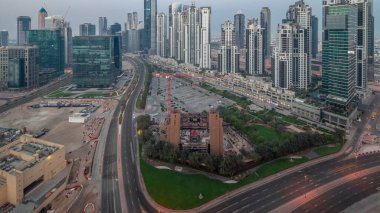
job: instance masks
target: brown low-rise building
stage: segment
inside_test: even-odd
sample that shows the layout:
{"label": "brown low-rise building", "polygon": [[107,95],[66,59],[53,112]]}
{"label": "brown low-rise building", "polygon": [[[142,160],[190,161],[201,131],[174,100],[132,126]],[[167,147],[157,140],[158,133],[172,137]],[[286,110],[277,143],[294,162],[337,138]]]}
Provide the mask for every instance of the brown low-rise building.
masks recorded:
{"label": "brown low-rise building", "polygon": [[210,113],[182,113],[178,110],[174,110],[168,117],[167,123],[161,127],[160,136],[161,140],[167,141],[175,148],[194,151],[202,151],[207,152],[213,155],[223,155],[224,151],[223,118],[215,111],[210,111]]}
{"label": "brown low-rise building", "polygon": [[[0,149],[0,207],[8,203],[18,207],[26,204],[30,207],[28,212],[37,212],[46,205],[53,199],[52,193],[56,194],[65,187],[66,178],[62,178],[56,184],[49,183],[58,175],[66,168],[65,151],[64,146],[57,144],[34,138],[29,135],[22,135],[19,139],[9,143],[3,143]],[[50,188],[45,185],[48,181]],[[38,196],[33,196],[37,193],[42,195]],[[46,190],[46,195],[41,193]]]}

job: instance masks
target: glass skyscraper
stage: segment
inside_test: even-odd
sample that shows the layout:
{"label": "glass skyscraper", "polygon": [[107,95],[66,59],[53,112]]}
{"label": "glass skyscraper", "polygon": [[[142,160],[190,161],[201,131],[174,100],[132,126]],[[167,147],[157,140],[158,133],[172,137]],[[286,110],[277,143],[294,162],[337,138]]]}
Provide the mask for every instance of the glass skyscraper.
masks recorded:
{"label": "glass skyscraper", "polygon": [[79,87],[84,87],[88,88],[95,87],[101,88],[110,87],[116,78],[118,74],[120,74],[122,64],[121,59],[121,36],[78,36],[73,38],[73,79],[75,84]]}
{"label": "glass skyscraper", "polygon": [[157,25],[156,21],[157,17],[157,0],[144,0],[144,32],[145,30],[143,43],[144,47],[144,50],[150,53],[156,53],[156,37]]}
{"label": "glass skyscraper", "polygon": [[357,27],[358,11],[356,5],[347,4],[327,5],[324,6],[323,35],[323,66],[322,87],[322,91],[327,97],[328,102],[339,107],[347,107],[351,102],[355,96],[355,92],[356,54],[357,40],[356,36],[357,32]]}
{"label": "glass skyscraper", "polygon": [[234,23],[236,35],[236,46],[240,49],[245,48],[245,16],[241,10],[240,10],[235,14],[234,19]]}
{"label": "glass skyscraper", "polygon": [[19,16],[17,19],[17,44],[19,45],[23,45],[27,43],[27,34],[28,32],[31,28],[31,18],[28,16]]}
{"label": "glass skyscraper", "polygon": [[47,29],[43,30],[29,30],[28,42],[29,44],[38,46],[38,51],[39,53],[37,61],[40,66],[40,70],[39,75],[40,84],[46,84],[51,80],[64,74],[64,38],[60,29],[54,30],[50,30]]}

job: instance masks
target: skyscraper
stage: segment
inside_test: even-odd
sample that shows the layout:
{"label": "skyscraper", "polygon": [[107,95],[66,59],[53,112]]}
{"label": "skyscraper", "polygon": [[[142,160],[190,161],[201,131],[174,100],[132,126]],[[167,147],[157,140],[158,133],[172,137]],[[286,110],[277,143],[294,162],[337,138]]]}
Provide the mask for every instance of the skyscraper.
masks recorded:
{"label": "skyscraper", "polygon": [[148,53],[155,54],[156,52],[156,44],[157,20],[156,22],[157,14],[157,0],[144,0],[144,28],[145,32],[144,41],[145,51],[150,52]]}
{"label": "skyscraper", "polygon": [[323,54],[322,52],[323,61],[322,92],[326,95],[328,103],[343,107],[347,107],[353,99],[355,95],[356,54],[357,42],[357,34],[358,10],[356,5],[342,3],[338,3],[338,1],[330,1],[324,0],[323,5]]}
{"label": "skyscraper", "polygon": [[0,46],[8,46],[9,42],[9,34],[7,30],[3,30],[1,31],[0,32]]}
{"label": "skyscraper", "polygon": [[139,25],[138,13],[137,12],[133,12],[133,25],[134,29],[137,29]]}
{"label": "skyscraper", "polygon": [[120,74],[121,68],[121,42],[119,36],[78,36],[73,38],[73,82],[79,87],[110,87],[116,78]]}
{"label": "skyscraper", "polygon": [[201,17],[200,20],[201,21],[200,26],[200,46],[201,44],[200,51],[200,62],[199,64],[200,68],[206,69],[210,69],[211,67],[211,7],[201,7],[200,10]]}
{"label": "skyscraper", "polygon": [[264,52],[266,57],[271,57],[271,11],[268,7],[264,7],[263,9],[262,7],[260,18],[260,24],[263,29],[264,27]]}
{"label": "skyscraper", "polygon": [[133,15],[132,13],[128,13],[127,16],[127,21],[125,30],[133,29],[134,27],[133,19]]}
{"label": "skyscraper", "polygon": [[178,3],[174,3],[169,6],[169,18],[168,22],[169,28],[169,57],[179,60],[179,45],[180,35],[179,31],[180,23],[180,15],[182,11],[182,4]]}
{"label": "skyscraper", "polygon": [[114,23],[114,24],[110,26],[110,34],[113,35],[121,35],[121,30],[122,32],[121,26],[122,25],[118,23]]}
{"label": "skyscraper", "polygon": [[316,16],[312,16],[311,24],[312,28],[312,58],[316,58],[318,53],[319,34],[319,27],[318,18]]}
{"label": "skyscraper", "polygon": [[39,75],[39,81],[42,85],[47,83],[51,80],[64,74],[64,37],[61,29],[50,30],[48,29],[43,30],[29,30],[28,42],[29,44],[38,46],[38,57],[37,61],[39,65],[40,70]]}
{"label": "skyscraper", "polygon": [[94,24],[88,23],[84,23],[79,26],[80,36],[95,36],[96,34],[96,26]]}
{"label": "skyscraper", "polygon": [[23,45],[27,43],[27,34],[28,32],[31,28],[31,18],[28,16],[19,16],[17,19],[17,44],[19,45]]}
{"label": "skyscraper", "polygon": [[236,43],[235,45],[240,49],[245,48],[245,16],[241,10],[239,10],[234,16],[234,23],[236,34]]}
{"label": "skyscraper", "polygon": [[183,55],[184,57],[183,62],[187,64],[199,65],[200,55],[199,56],[200,50],[200,20],[199,16],[200,16],[199,10],[193,3],[187,10],[182,12],[182,20],[181,24],[183,28],[182,33],[181,31],[183,40],[181,42],[183,45]]}
{"label": "skyscraper", "polygon": [[38,29],[45,29],[45,18],[49,16],[48,15],[47,11],[43,8],[41,8],[38,13]]}
{"label": "skyscraper", "polygon": [[250,75],[258,75],[260,76],[265,75],[265,66],[264,43],[264,32],[266,30],[260,27],[262,26],[258,25],[258,21],[259,20],[255,19],[248,25],[248,27],[246,31],[246,46],[247,50],[246,55],[246,73]]}
{"label": "skyscraper", "polygon": [[99,35],[105,35],[109,34],[107,32],[108,25],[107,27],[107,18],[105,17],[99,17]]}
{"label": "skyscraper", "polygon": [[236,34],[234,26],[230,21],[225,21],[223,25],[222,23],[221,30],[221,35],[222,43],[220,52],[218,55],[218,69],[219,73],[224,74],[236,73],[239,72],[240,64],[240,55],[238,47],[234,45],[236,41]]}
{"label": "skyscraper", "polygon": [[166,57],[167,55],[167,18],[165,14],[166,13],[159,13],[157,17],[157,55],[158,55],[162,57]]}

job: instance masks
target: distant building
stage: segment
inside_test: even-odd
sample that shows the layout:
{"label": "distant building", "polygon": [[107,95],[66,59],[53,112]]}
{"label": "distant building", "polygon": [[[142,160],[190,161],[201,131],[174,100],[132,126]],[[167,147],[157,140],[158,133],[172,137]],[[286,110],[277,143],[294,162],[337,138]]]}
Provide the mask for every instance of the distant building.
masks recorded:
{"label": "distant building", "polygon": [[43,8],[41,8],[38,13],[38,29],[45,29],[45,18],[49,16],[48,15],[47,11]]}
{"label": "distant building", "polygon": [[180,14],[182,11],[182,4],[178,3],[174,3],[169,6],[169,17],[168,21],[169,31],[169,57],[179,60],[179,46],[180,34],[179,30],[180,26]]}
{"label": "distant building", "polygon": [[139,24],[138,13],[137,12],[133,12],[133,28],[136,29],[138,28]]}
{"label": "distant building", "polygon": [[144,0],[144,29],[145,31],[143,45],[144,43],[144,49],[148,52],[152,54],[156,54],[156,43],[157,37],[156,39],[157,25],[157,20],[156,22],[157,14],[157,0]]}
{"label": "distant building", "polygon": [[176,110],[169,115],[167,125],[161,127],[161,133],[160,138],[165,141],[171,144],[174,148],[182,150],[206,152],[212,155],[222,156],[224,153],[224,143],[223,120],[221,116],[217,112],[213,111],[209,113],[182,113],[178,110]]}
{"label": "distant building", "polygon": [[264,41],[265,32],[264,34],[265,29],[258,25],[258,21],[256,18],[256,20],[249,24],[247,29],[246,32],[246,46],[247,50],[246,55],[246,73],[250,75],[257,75],[261,76],[266,74],[265,71],[265,58],[264,49],[265,45]]}
{"label": "distant building", "polygon": [[121,25],[118,23],[114,23],[114,24],[110,26],[110,31],[111,35],[121,35],[121,30],[122,32]]}
{"label": "distant building", "polygon": [[58,29],[63,29],[64,27],[64,17],[59,15],[55,15],[53,16],[49,16],[45,18],[45,29],[55,30]]}
{"label": "distant building", "polygon": [[17,19],[17,44],[19,45],[23,45],[27,43],[27,34],[28,32],[31,28],[31,18],[28,16],[19,16]]}
{"label": "distant building", "polygon": [[166,13],[159,13],[157,16],[157,55],[161,56],[162,57],[166,57],[167,55],[167,18],[165,14]]}
{"label": "distant building", "polygon": [[43,85],[49,82],[53,79],[58,77],[64,74],[64,67],[65,61],[64,52],[64,37],[61,29],[57,29],[53,30],[46,29],[44,30],[29,30],[28,43],[29,44],[38,46],[39,81],[40,85]]}
{"label": "distant building", "polygon": [[130,29],[132,30],[127,30],[127,31],[123,33],[123,48],[126,52],[131,53],[144,50],[143,49],[143,44],[142,44],[144,33],[144,29]]}
{"label": "distant building", "polygon": [[122,68],[121,65],[121,37],[117,36],[78,36],[73,38],[73,78],[75,84],[79,87],[99,87],[101,88],[110,87],[120,73]]}
{"label": "distant building", "polygon": [[235,44],[236,36],[235,28],[233,24],[229,21],[226,21],[221,27],[221,36],[222,42],[220,52],[218,55],[218,70],[220,74],[223,74],[238,73],[240,68],[240,53],[238,47],[233,44]]}
{"label": "distant building", "polygon": [[46,206],[65,189],[67,174],[65,171],[66,166],[65,153],[65,146],[34,138],[30,135],[22,135],[19,139],[9,143],[2,143],[0,150],[2,154],[0,160],[0,178],[1,182],[0,187],[0,206],[9,203],[16,206],[13,212],[40,212]]}
{"label": "distant building", "polygon": [[104,35],[108,35],[108,31],[107,18],[105,17],[99,17],[99,35],[104,36]]}
{"label": "distant building", "polygon": [[0,88],[4,89],[11,88],[15,89],[18,88],[33,88],[38,87],[38,63],[37,65],[38,48],[35,46],[28,46],[18,46],[0,47]]}
{"label": "distant building", "polygon": [[271,57],[271,11],[268,7],[264,7],[261,11],[260,23],[261,27],[265,29],[264,32],[264,53],[266,57]]}
{"label": "distant building", "polygon": [[0,32],[0,46],[8,46],[9,42],[9,34],[7,30],[3,30],[1,31]]}
{"label": "distant building", "polygon": [[80,36],[95,36],[96,34],[96,26],[94,24],[88,23],[83,23],[85,24],[81,24],[79,29],[80,33]]}
{"label": "distant building", "polygon": [[201,7],[200,10],[200,59],[199,64],[200,68],[206,69],[210,69],[211,67],[211,7]]}
{"label": "distant building", "polygon": [[63,30],[64,38],[64,53],[65,63],[65,67],[71,67],[72,61],[72,28],[70,27],[70,23],[66,22],[65,21],[65,25]]}
{"label": "distant building", "polygon": [[312,16],[311,22],[312,32],[312,58],[316,59],[317,57],[318,52],[319,38],[319,25],[318,18],[316,16]]}
{"label": "distant building", "polygon": [[236,39],[235,44],[239,49],[245,48],[245,16],[241,10],[239,10],[234,16],[234,23],[236,35]]}

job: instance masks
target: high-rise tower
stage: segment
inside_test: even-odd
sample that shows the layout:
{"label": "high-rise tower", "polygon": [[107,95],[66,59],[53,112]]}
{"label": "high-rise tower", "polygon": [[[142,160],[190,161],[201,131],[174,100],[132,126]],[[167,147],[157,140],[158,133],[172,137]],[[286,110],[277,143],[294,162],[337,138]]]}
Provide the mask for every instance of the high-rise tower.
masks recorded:
{"label": "high-rise tower", "polygon": [[43,8],[41,8],[38,13],[38,29],[45,29],[45,18],[49,16],[48,15],[47,11]]}
{"label": "high-rise tower", "polygon": [[218,69],[219,73],[224,74],[235,73],[239,72],[239,68],[240,68],[239,64],[240,60],[240,55],[238,47],[234,45],[236,40],[236,34],[234,24],[229,21],[226,21],[221,27],[221,35],[222,43],[221,47],[220,52],[218,55]]}
{"label": "high-rise tower", "polygon": [[23,45],[27,43],[27,33],[31,28],[31,18],[28,16],[19,16],[17,19],[17,44],[19,45]]}
{"label": "high-rise tower", "polygon": [[271,57],[271,11],[268,7],[264,7],[261,11],[260,24],[263,29],[264,27],[264,53],[266,57]]}
{"label": "high-rise tower", "polygon": [[260,25],[258,25],[258,21],[259,20],[255,19],[251,21],[251,22],[248,26],[248,27],[246,31],[246,46],[247,50],[246,55],[246,73],[250,75],[258,75],[260,76],[265,75],[265,65],[264,42],[264,29],[263,27],[262,29]]}
{"label": "high-rise tower", "polygon": [[144,37],[144,42],[143,42],[145,51],[150,52],[148,53],[155,54],[156,52],[156,42],[157,20],[156,22],[157,14],[157,0],[144,0],[144,32],[145,30]]}
{"label": "high-rise tower", "polygon": [[107,22],[107,18],[105,17],[99,17],[99,35],[104,36],[102,35],[106,35],[108,34],[107,27],[108,29]]}
{"label": "high-rise tower", "polygon": [[235,45],[240,49],[245,48],[245,16],[241,10],[239,10],[234,16],[234,23],[236,35],[236,43]]}
{"label": "high-rise tower", "polygon": [[165,57],[167,56],[166,51],[167,53],[167,15],[166,17],[165,13],[159,13],[157,17],[157,55],[162,56],[160,57]]}

